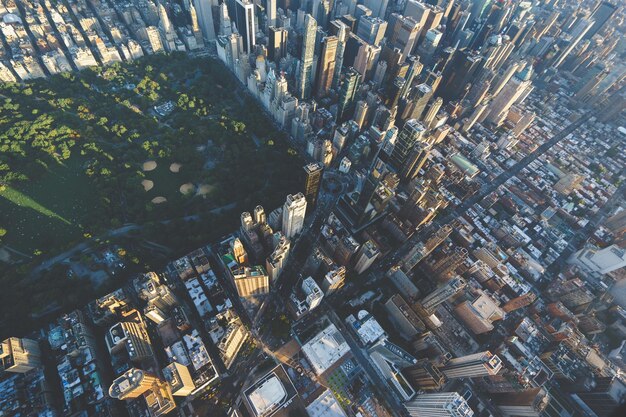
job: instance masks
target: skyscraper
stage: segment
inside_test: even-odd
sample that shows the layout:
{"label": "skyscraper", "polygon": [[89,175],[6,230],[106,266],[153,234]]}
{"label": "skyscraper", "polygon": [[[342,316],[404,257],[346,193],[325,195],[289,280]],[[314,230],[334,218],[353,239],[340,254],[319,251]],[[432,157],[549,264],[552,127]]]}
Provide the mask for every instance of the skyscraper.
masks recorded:
{"label": "skyscraper", "polygon": [[185,366],[177,362],[173,362],[163,369],[163,374],[165,379],[169,385],[173,395],[178,396],[188,396],[194,390],[195,386],[190,374],[189,369]]}
{"label": "skyscraper", "polygon": [[310,163],[304,166],[305,176],[305,181],[304,194],[308,205],[315,207],[317,200],[322,180],[323,172],[323,166],[319,163]]}
{"label": "skyscraper", "polygon": [[404,369],[403,372],[411,383],[424,390],[435,390],[441,388],[445,381],[445,377],[433,363],[427,359],[423,359],[416,364]]}
{"label": "skyscraper", "polygon": [[451,62],[446,67],[443,76],[443,83],[441,91],[439,93],[446,102],[458,99],[463,96],[467,88],[473,80],[476,73],[480,66],[481,57],[468,49],[454,52]]}
{"label": "skyscraper", "polygon": [[421,394],[411,401],[404,404],[407,410],[412,417],[473,417],[473,411],[462,396],[455,392],[444,392],[442,393],[431,393]]}
{"label": "skyscraper", "polygon": [[447,279],[450,275],[454,273],[459,266],[464,263],[468,256],[468,252],[466,248],[462,247],[456,247],[453,252],[448,254],[438,261],[432,266],[433,272],[438,275],[442,279]]}
{"label": "skyscraper", "polygon": [[303,229],[307,205],[306,197],[301,193],[299,193],[295,195],[289,194],[283,208],[283,219],[282,226],[284,235],[289,239],[291,239],[300,233]]}
{"label": "skyscraper", "polygon": [[277,0],[267,0],[266,7],[267,19],[267,23],[268,27],[276,26]]}
{"label": "skyscraper", "polygon": [[155,376],[151,375],[140,369],[132,368],[113,381],[109,389],[109,397],[121,400],[140,398],[142,395],[146,405],[150,411],[150,415],[157,417],[165,415],[175,409],[176,405],[171,392],[170,386],[164,381]]}
{"label": "skyscraper", "polygon": [[404,120],[413,119],[420,120],[425,109],[429,101],[433,94],[433,90],[429,85],[422,83],[411,89],[408,95],[405,107],[402,112],[402,119]]}
{"label": "skyscraper", "polygon": [[391,164],[400,172],[404,167],[408,157],[413,148],[418,141],[422,140],[425,129],[423,125],[418,121],[414,119],[409,119],[405,124],[397,138],[396,142],[390,157]]}
{"label": "skyscraper", "polygon": [[30,339],[12,337],[6,339],[0,343],[0,372],[24,373],[41,366],[41,353],[38,342]]}
{"label": "skyscraper", "polygon": [[111,327],[105,335],[105,340],[110,353],[114,353],[119,352],[125,348],[131,360],[139,362],[152,357],[153,352],[150,340],[144,324],[133,322],[120,322]]}
{"label": "skyscraper", "polygon": [[362,16],[359,21],[357,29],[357,36],[366,42],[374,46],[378,46],[384,37],[387,26],[387,22],[381,19],[376,17],[366,16]]}
{"label": "skyscraper", "polygon": [[368,241],[364,243],[356,255],[355,270],[358,274],[361,274],[367,270],[380,255],[380,250],[372,240],[368,240]]}
{"label": "skyscraper", "polygon": [[372,16],[373,16],[384,20],[387,9],[389,0],[364,0],[363,3],[366,7],[372,11]]}
{"label": "skyscraper", "polygon": [[287,43],[288,31],[283,28],[278,28],[271,25],[268,30],[268,58],[274,62],[278,62],[287,55]]}
{"label": "skyscraper", "polygon": [[594,23],[584,36],[584,39],[589,39],[601,30],[609,19],[614,15],[617,10],[617,6],[607,1],[602,1],[596,8],[591,16],[592,19],[594,19]]}
{"label": "skyscraper", "polygon": [[313,82],[313,67],[315,48],[315,44],[317,28],[317,24],[314,18],[309,14],[305,15],[304,28],[304,34],[303,38],[301,59],[299,63],[299,71],[297,79],[297,94],[298,98],[305,100],[310,98]]}
{"label": "skyscraper", "polygon": [[335,36],[325,36],[322,42],[323,45],[321,55],[319,59],[319,68],[317,72],[317,76],[315,92],[315,96],[318,98],[322,98],[329,94],[328,93],[332,85],[335,72],[336,58],[337,54],[338,38]]}
{"label": "skyscraper", "polygon": [[110,397],[121,400],[137,398],[150,389],[159,382],[159,378],[149,374],[140,369],[132,368],[114,380],[109,389],[109,393]]}
{"label": "skyscraper", "polygon": [[473,354],[452,359],[439,369],[447,378],[470,378],[496,375],[502,368],[502,362],[498,356],[493,354],[489,351],[484,351]]}
{"label": "skyscraper", "polygon": [[401,61],[404,62],[408,57],[415,46],[419,33],[420,27],[417,21],[410,17],[398,16],[393,27],[393,31],[388,42],[392,47],[400,49],[402,56]]}
{"label": "skyscraper", "polygon": [[402,179],[409,180],[415,178],[427,160],[430,153],[430,145],[426,142],[419,141],[415,144],[410,152],[402,170],[400,175]]}
{"label": "skyscraper", "polygon": [[250,0],[236,0],[234,10],[235,8],[235,21],[237,29],[243,40],[243,49],[245,53],[250,54],[256,44],[254,3]]}
{"label": "skyscraper", "polygon": [[432,311],[434,309],[439,305],[451,297],[457,294],[465,288],[466,284],[465,280],[462,278],[457,276],[442,286],[436,289],[422,300],[421,303],[424,309]]}
{"label": "skyscraper", "polygon": [[345,72],[343,80],[340,89],[337,116],[338,123],[339,122],[343,121],[347,113],[351,110],[354,103],[354,99],[359,86],[359,82],[361,78],[360,73],[350,66]]}
{"label": "skyscraper", "polygon": [[229,14],[227,4],[225,1],[220,4],[219,9],[219,35],[228,36],[232,34],[232,23]]}
{"label": "skyscraper", "polygon": [[528,66],[523,70],[515,74],[492,101],[487,110],[486,121],[499,126],[505,119],[512,105],[516,103],[521,99],[526,96],[533,87],[530,79],[532,75],[532,66]]}
{"label": "skyscraper", "polygon": [[[215,39],[215,31],[213,19],[212,4],[212,0],[193,0],[196,11],[197,11],[199,24],[205,39],[211,41]],[[227,35],[226,33],[223,34]]]}

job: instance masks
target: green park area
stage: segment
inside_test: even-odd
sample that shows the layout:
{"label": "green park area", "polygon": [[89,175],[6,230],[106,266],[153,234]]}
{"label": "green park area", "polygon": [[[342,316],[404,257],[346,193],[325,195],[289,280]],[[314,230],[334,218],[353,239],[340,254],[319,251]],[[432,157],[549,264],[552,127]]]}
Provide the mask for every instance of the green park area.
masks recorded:
{"label": "green park area", "polygon": [[[237,227],[239,213],[261,203],[270,210],[283,203],[286,194],[300,191],[302,161],[258,105],[220,62],[205,58],[192,58],[184,54],[161,54],[126,63],[63,74],[22,84],[0,83],[0,287],[0,327],[5,332],[20,332],[47,314],[80,306],[122,282],[122,276],[98,289],[77,274],[67,274],[67,266],[54,257],[85,242],[92,246],[123,238],[113,233],[131,224],[137,246],[146,241],[169,248],[173,257],[208,243]],[[127,270],[142,270],[155,259],[135,258]],[[71,257],[72,262],[88,257],[79,252]]]}
{"label": "green park area", "polygon": [[133,62],[63,74],[22,84],[0,84],[0,225],[2,245],[34,259],[51,255],[75,244],[86,236],[95,236],[129,223],[144,224],[199,215],[226,206],[262,203],[274,208],[290,192],[298,191],[297,175],[301,162],[259,107],[245,92],[232,75],[216,60],[191,58],[183,54],[152,56]]}

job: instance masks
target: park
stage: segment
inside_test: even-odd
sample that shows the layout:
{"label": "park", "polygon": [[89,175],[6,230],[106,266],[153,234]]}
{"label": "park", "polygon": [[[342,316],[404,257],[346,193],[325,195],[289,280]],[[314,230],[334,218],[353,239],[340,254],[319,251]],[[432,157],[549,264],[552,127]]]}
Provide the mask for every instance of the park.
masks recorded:
{"label": "park", "polygon": [[[149,56],[133,62],[93,68],[77,73],[67,73],[22,84],[0,84],[0,227],[3,231],[0,245],[24,256],[19,261],[51,255],[84,239],[128,223],[141,224],[187,217],[228,205],[258,201],[271,207],[278,205],[287,193],[298,190],[297,174],[302,163],[294,150],[289,148],[283,133],[277,130],[231,74],[217,60],[192,58],[184,54]],[[5,262],[12,256],[4,251]]]}

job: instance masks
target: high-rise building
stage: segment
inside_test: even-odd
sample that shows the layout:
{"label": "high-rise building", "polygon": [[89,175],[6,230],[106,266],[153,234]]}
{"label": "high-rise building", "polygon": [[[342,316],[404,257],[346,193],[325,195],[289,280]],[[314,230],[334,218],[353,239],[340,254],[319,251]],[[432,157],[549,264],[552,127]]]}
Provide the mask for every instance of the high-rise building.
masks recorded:
{"label": "high-rise building", "polygon": [[266,215],[264,209],[261,205],[257,205],[254,210],[254,221],[256,225],[262,225],[267,223]]}
{"label": "high-rise building", "polygon": [[255,21],[254,4],[251,0],[236,0],[234,5],[235,13],[235,22],[237,29],[243,40],[243,51],[248,54],[252,53],[253,49],[256,44],[256,34],[255,29],[256,25]]}
{"label": "high-rise building", "polygon": [[331,4],[330,0],[312,0],[311,5],[311,13],[313,17],[321,28],[326,28],[329,20],[331,9]]}
{"label": "high-rise building", "polygon": [[355,270],[358,274],[360,274],[366,271],[380,255],[380,251],[376,244],[371,240],[369,240],[363,244],[356,255]]}
{"label": "high-rise building", "polygon": [[502,307],[505,313],[508,313],[519,309],[527,306],[533,303],[538,297],[532,292],[528,292],[524,294],[514,298],[507,302]]}
{"label": "high-rise building", "polygon": [[353,107],[354,101],[361,77],[360,73],[351,67],[346,70],[340,88],[337,116],[337,120],[341,122]]}
{"label": "high-rise building", "polygon": [[584,39],[590,39],[603,28],[609,19],[614,15],[617,10],[617,5],[611,3],[607,1],[601,1],[598,5],[591,16],[594,22],[590,29],[589,29],[584,36]]}
{"label": "high-rise building", "polygon": [[369,16],[362,16],[359,21],[357,28],[357,36],[367,43],[375,46],[379,46],[385,34],[387,27],[387,22],[380,18]]}
{"label": "high-rise building", "polygon": [[399,171],[403,169],[411,151],[412,151],[416,143],[422,140],[425,129],[421,123],[415,119],[408,119],[406,122],[397,139],[390,157],[391,164]]}
{"label": "high-rise building", "polygon": [[210,0],[194,0],[194,5],[198,15],[198,19],[200,27],[204,36],[208,41],[212,41],[216,39],[213,17],[212,4],[214,3]]}
{"label": "high-rise building", "polygon": [[423,333],[426,329],[425,325],[412,308],[408,304],[400,294],[395,294],[384,305],[391,321],[394,326],[405,340],[412,340],[419,334]]}
{"label": "high-rise building", "polygon": [[389,43],[392,48],[398,48],[401,53],[401,62],[403,62],[410,56],[412,51],[416,44],[420,29],[420,23],[409,16],[406,17],[398,15],[393,24],[393,30],[389,38]]}
{"label": "high-rise building", "polygon": [[228,36],[232,35],[232,23],[229,14],[227,3],[226,0],[220,4],[219,9],[219,35]]}
{"label": "high-rise building", "polygon": [[132,368],[114,380],[109,389],[109,397],[121,400],[143,398],[148,409],[150,417],[158,417],[163,416],[175,409],[176,405],[171,392],[169,385],[157,377],[149,374],[140,369]]}
{"label": "high-rise building", "polygon": [[319,60],[319,67],[316,75],[317,79],[316,81],[315,96],[318,98],[322,98],[327,96],[333,84],[333,79],[335,74],[335,70],[338,42],[338,38],[335,36],[325,36],[322,42],[322,51]]}
{"label": "high-rise building", "polygon": [[232,240],[230,245],[232,254],[236,262],[240,265],[246,265],[248,262],[248,256],[243,244],[239,238],[234,238],[236,239]]}
{"label": "high-rise building", "polygon": [[316,204],[318,196],[322,181],[323,171],[323,166],[319,163],[310,163],[304,166],[305,175],[304,194],[308,205],[314,208]]}
{"label": "high-rise building", "polygon": [[295,195],[289,194],[283,208],[283,216],[282,229],[285,236],[289,239],[291,239],[299,234],[303,230],[307,204],[305,196],[301,193],[299,193]]}
{"label": "high-rise building", "polygon": [[372,16],[382,19],[384,19],[386,14],[387,9],[389,0],[364,0],[363,3],[372,13]]}
{"label": "high-rise building", "polygon": [[0,343],[0,372],[3,371],[15,373],[24,373],[41,366],[41,353],[38,342],[30,339],[22,338],[10,337]]}
{"label": "high-rise building", "polygon": [[437,97],[431,104],[427,112],[422,121],[427,129],[431,129],[433,124],[436,119],[437,114],[441,108],[443,104],[443,100],[441,97]]}
{"label": "high-rise building", "polygon": [[117,353],[125,349],[131,361],[136,362],[140,362],[153,356],[153,352],[150,340],[144,324],[133,322],[121,322],[112,326],[105,335],[105,340],[110,353]]}
{"label": "high-rise building", "polygon": [[428,159],[430,153],[431,147],[426,141],[420,141],[415,144],[410,152],[400,175],[404,180],[410,180],[416,177]]}
{"label": "high-rise building", "polygon": [[442,78],[443,82],[439,95],[447,102],[458,99],[464,95],[474,78],[474,76],[480,67],[481,56],[468,49],[458,51],[453,51],[450,63],[445,66],[445,70]]}
{"label": "high-rise building", "polygon": [[411,270],[422,260],[427,256],[444,241],[446,240],[453,230],[450,225],[446,224],[441,228],[424,243],[421,243],[415,246],[403,259],[403,264],[402,269],[407,272]]}
{"label": "high-rise building", "polygon": [[263,295],[269,293],[270,281],[269,276],[262,266],[255,266],[251,267],[241,267],[231,270],[235,286],[240,297],[244,298],[254,296]]}
{"label": "high-rise building", "polygon": [[408,95],[405,107],[402,112],[402,119],[405,120],[412,119],[421,120],[424,111],[429,101],[433,94],[433,90],[429,85],[422,83],[411,89]]}
{"label": "high-rise building", "polygon": [[457,294],[465,288],[466,284],[465,280],[460,277],[453,278],[442,286],[436,289],[422,300],[421,303],[424,308],[431,311],[435,309],[439,305],[451,297]]}
{"label": "high-rise building", "polygon": [[490,376],[498,374],[502,368],[502,362],[498,356],[493,354],[489,351],[485,351],[461,357],[452,359],[439,369],[448,379],[457,378],[472,378],[477,377]]}
{"label": "high-rise building", "polygon": [[569,31],[569,33],[564,41],[565,43],[555,56],[552,66],[555,69],[559,68],[572,51],[579,43],[596,22],[592,19],[581,18],[577,22],[576,26]]}
{"label": "high-rise building", "polygon": [[287,57],[287,43],[288,31],[283,28],[278,28],[271,25],[268,30],[268,58],[275,62],[279,62],[283,58]]}
{"label": "high-rise building", "polygon": [[121,400],[137,398],[150,389],[159,382],[159,378],[149,374],[140,369],[132,368],[114,380],[109,389],[109,393],[110,397]]}
{"label": "high-rise building", "polygon": [[304,22],[304,34],[302,44],[302,50],[301,59],[299,63],[299,70],[297,80],[297,97],[303,100],[310,99],[313,85],[313,70],[317,24],[316,20],[310,14],[306,14]]}
{"label": "high-rise building", "polygon": [[511,107],[525,97],[532,89],[532,83],[530,79],[532,75],[532,66],[527,66],[523,71],[519,72],[509,80],[499,93],[492,101],[487,110],[487,114],[485,120],[498,126],[504,121]]}
{"label": "high-rise building", "polygon": [[191,1],[189,5],[189,10],[191,22],[191,27],[196,43],[197,47],[204,47],[203,34],[199,22],[196,9]]}
{"label": "high-rise building", "polygon": [[172,393],[175,396],[188,396],[196,388],[188,368],[188,367],[177,362],[173,362],[163,369],[163,374],[165,379],[169,385]]}
{"label": "high-rise building", "polygon": [[418,37],[420,37],[426,26],[427,20],[431,12],[431,10],[427,5],[422,2],[418,0],[408,0],[405,4],[404,15],[413,19],[416,21],[419,27],[418,33]]}
{"label": "high-rise building", "polygon": [[291,242],[280,232],[276,232],[273,237],[274,243],[274,249],[266,261],[266,268],[271,282],[275,282],[281,274],[287,259],[291,246]]}
{"label": "high-rise building", "polygon": [[266,4],[267,22],[268,27],[276,26],[277,0],[267,0]]}
{"label": "high-rise building", "polygon": [[504,417],[538,416],[543,414],[550,401],[550,397],[544,388],[538,387],[516,392],[497,393],[492,396],[493,402]]}
{"label": "high-rise building", "polygon": [[462,396],[455,392],[444,392],[442,393],[432,393],[420,394],[411,401],[404,404],[407,410],[412,417],[473,417],[473,411]]}
{"label": "high-rise building", "polygon": [[427,359],[422,359],[416,364],[404,369],[403,372],[409,381],[420,389],[425,390],[437,390],[441,388],[445,382],[445,377],[433,363]]}
{"label": "high-rise building", "polygon": [[374,46],[364,42],[362,42],[359,47],[354,63],[354,69],[360,73],[364,81],[368,81],[373,75],[377,61],[379,60],[381,49],[379,46]]}
{"label": "high-rise building", "polygon": [[445,279],[451,274],[455,272],[458,267],[464,263],[468,256],[468,250],[462,247],[456,247],[454,251],[446,255],[441,259],[434,264],[432,268],[434,273],[440,276],[440,278]]}
{"label": "high-rise building", "polygon": [[326,274],[322,283],[322,288],[325,294],[329,295],[333,292],[343,287],[345,281],[346,271],[345,265],[340,267],[333,269]]}

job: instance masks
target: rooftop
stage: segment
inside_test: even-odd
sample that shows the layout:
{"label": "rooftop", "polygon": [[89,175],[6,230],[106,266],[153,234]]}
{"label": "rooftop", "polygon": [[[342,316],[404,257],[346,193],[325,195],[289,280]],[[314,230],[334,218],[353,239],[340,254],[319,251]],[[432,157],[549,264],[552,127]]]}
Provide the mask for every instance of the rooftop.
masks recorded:
{"label": "rooftop", "polygon": [[322,374],[347,354],[350,349],[344,338],[333,323],[302,346],[302,351],[318,375]]}

